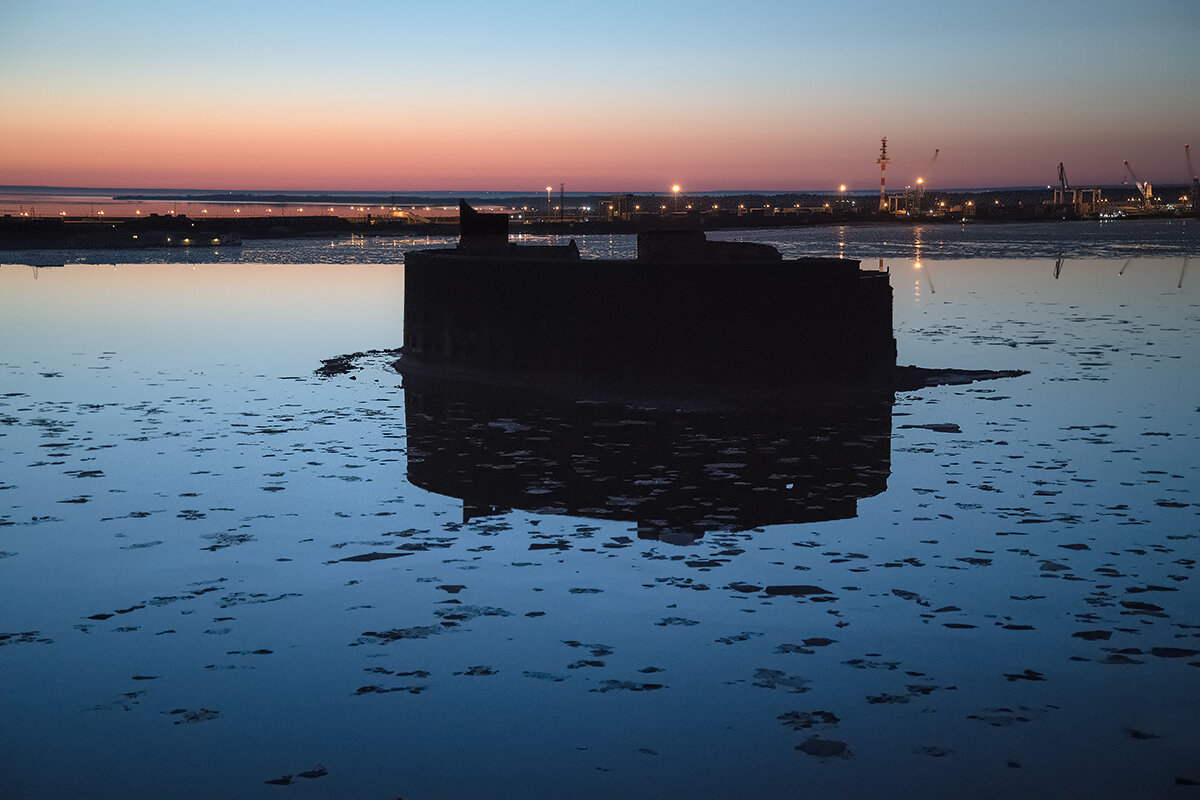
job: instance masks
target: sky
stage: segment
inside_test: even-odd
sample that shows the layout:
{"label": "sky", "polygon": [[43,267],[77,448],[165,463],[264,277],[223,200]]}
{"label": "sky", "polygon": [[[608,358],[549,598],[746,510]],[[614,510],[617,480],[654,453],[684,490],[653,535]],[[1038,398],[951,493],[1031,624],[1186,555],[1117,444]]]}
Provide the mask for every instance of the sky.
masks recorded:
{"label": "sky", "polygon": [[889,138],[888,187],[925,178],[930,187],[999,187],[1055,184],[1061,160],[1073,185],[1116,184],[1126,178],[1125,158],[1141,180],[1162,184],[1189,180],[1183,145],[1194,140],[1200,167],[1200,0],[1004,0],[808,2],[804,0],[496,0],[235,0],[76,0],[0,0],[0,185],[309,190],[539,190],[565,182],[568,191],[769,190],[878,189],[880,138]]}

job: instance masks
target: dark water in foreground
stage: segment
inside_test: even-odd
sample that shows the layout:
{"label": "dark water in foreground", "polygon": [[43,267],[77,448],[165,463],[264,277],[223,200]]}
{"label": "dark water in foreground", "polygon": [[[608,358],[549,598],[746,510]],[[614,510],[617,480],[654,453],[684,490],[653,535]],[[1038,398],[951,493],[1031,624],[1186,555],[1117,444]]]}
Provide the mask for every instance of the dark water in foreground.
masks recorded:
{"label": "dark water in foreground", "polygon": [[847,410],[774,408],[769,414],[675,413],[405,389],[380,357],[348,376],[315,378],[321,357],[400,344],[401,265],[188,264],[0,270],[0,795],[6,797],[996,797],[1187,797],[1199,792],[1200,608],[1197,580],[1200,307],[1181,258],[936,259],[890,262],[901,363],[1031,371],[1023,378],[898,394]]}

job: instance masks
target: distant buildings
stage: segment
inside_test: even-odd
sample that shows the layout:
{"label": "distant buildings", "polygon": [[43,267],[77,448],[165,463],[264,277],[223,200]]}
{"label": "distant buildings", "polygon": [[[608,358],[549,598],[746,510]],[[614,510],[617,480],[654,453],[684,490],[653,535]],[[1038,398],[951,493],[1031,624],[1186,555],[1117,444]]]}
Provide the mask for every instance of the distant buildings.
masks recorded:
{"label": "distant buildings", "polygon": [[639,209],[634,194],[612,194],[601,199],[599,209],[607,221],[631,221]]}

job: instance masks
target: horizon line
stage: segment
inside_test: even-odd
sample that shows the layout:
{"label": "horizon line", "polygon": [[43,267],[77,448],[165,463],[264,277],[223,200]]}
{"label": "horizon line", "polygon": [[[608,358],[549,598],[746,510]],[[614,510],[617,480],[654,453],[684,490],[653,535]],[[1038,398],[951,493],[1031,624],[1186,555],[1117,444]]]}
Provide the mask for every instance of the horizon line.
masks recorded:
{"label": "horizon line", "polygon": [[[350,194],[382,196],[411,194],[474,197],[491,194],[540,196],[545,189],[277,189],[270,188],[244,189],[210,189],[194,187],[81,186],[39,185],[0,185],[0,193],[44,191],[61,192],[70,191],[135,193],[139,192],[167,194],[171,193],[219,196],[223,194],[256,195],[283,195],[306,196],[337,194]],[[814,189],[710,189],[682,190],[678,193],[685,196],[713,194],[777,195],[798,194],[842,194],[837,187]],[[926,192],[1042,191],[1054,188],[1052,184],[1013,186],[927,187]],[[668,196],[673,194],[670,189],[636,189],[596,190],[566,190],[565,195],[593,195],[644,194]],[[848,189],[843,194],[874,196],[878,193],[875,189]],[[1136,188],[1123,183],[1088,185],[1105,189]],[[1178,185],[1187,187],[1186,183],[1160,185],[1165,187]],[[559,190],[551,190],[555,196]]]}

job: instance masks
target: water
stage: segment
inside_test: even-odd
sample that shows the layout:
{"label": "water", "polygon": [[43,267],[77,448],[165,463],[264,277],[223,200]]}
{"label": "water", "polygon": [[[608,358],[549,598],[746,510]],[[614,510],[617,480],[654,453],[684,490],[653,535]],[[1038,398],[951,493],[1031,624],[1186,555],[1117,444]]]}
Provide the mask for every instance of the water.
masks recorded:
{"label": "water", "polygon": [[[1087,258],[1196,257],[1200,219],[1177,218],[1058,222],[1036,224],[968,222],[915,225],[887,225],[815,226],[768,230],[710,232],[710,238],[761,242],[776,246],[786,257],[833,256],[872,263],[879,259],[905,259],[1044,258],[1069,260]],[[456,236],[363,237],[356,236],[273,240],[248,240],[240,247],[118,250],[0,250],[0,264],[57,266],[67,264],[199,263],[400,264],[405,250],[454,246]],[[585,258],[629,258],[636,254],[636,241],[632,235],[575,235]],[[528,244],[565,244],[570,236],[517,236],[513,240]]]}
{"label": "water", "polygon": [[1168,219],[1050,222],[1037,224],[972,222],[906,226],[877,225],[800,228],[758,233],[725,232],[713,234],[713,238],[745,238],[775,245],[788,255],[797,256],[812,253],[864,260],[898,258],[920,261],[924,259],[1029,258],[1073,259],[1092,258],[1122,259],[1147,257],[1196,256],[1200,219]]}
{"label": "water", "polygon": [[[326,379],[311,374],[324,357],[400,344],[403,266],[396,264],[202,263],[0,268],[0,754],[0,793],[6,797],[614,797],[842,796],[935,797],[1153,797],[1195,792],[1200,691],[1200,605],[1196,591],[1198,305],[1182,257],[950,258],[922,245],[919,268],[908,251],[889,258],[901,363],[1031,371],[1026,377],[910,392],[845,417],[779,409],[769,418],[565,406],[549,399],[472,398],[402,389],[384,354],[362,358],[359,371]],[[629,238],[587,239],[586,256],[629,251]],[[755,234],[800,249],[800,231]]]}

